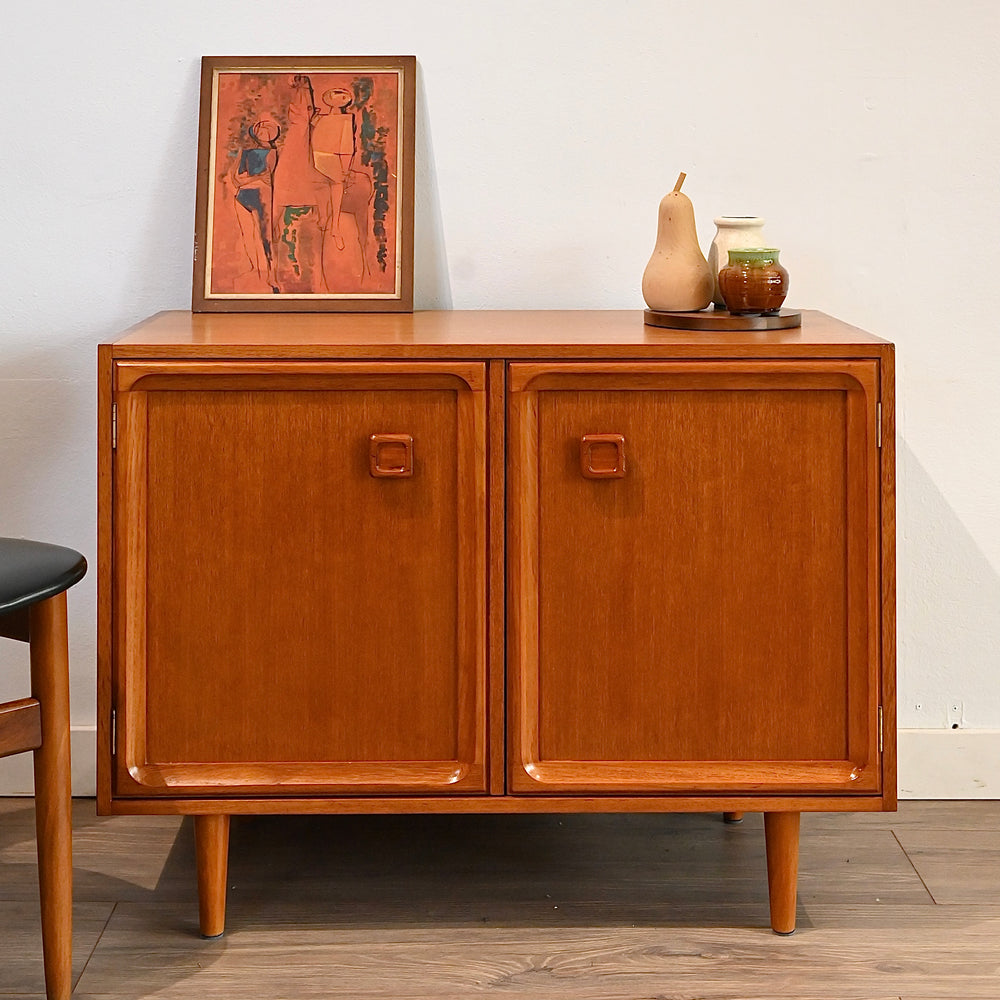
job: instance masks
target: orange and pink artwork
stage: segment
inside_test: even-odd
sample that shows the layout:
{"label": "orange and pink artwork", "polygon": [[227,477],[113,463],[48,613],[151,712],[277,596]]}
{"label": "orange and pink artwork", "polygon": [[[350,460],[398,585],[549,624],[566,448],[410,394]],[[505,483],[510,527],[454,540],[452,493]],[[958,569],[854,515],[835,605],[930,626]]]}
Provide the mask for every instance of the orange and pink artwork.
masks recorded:
{"label": "orange and pink artwork", "polygon": [[412,74],[405,65],[372,65],[375,59],[307,61],[283,58],[270,64],[221,66],[213,59],[204,71],[199,206],[194,307],[206,309],[405,309],[412,280]]}

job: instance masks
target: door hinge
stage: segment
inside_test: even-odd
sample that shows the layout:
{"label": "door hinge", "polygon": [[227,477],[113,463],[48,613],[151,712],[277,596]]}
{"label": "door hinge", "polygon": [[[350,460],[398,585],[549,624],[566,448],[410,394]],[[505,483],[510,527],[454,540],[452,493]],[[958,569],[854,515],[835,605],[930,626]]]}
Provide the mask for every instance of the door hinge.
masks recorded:
{"label": "door hinge", "polygon": [[112,403],[112,425],[111,429],[112,443],[112,450],[116,449],[117,445],[117,403]]}
{"label": "door hinge", "polygon": [[881,402],[876,402],[876,427],[877,447],[881,449],[882,443],[882,406]]}
{"label": "door hinge", "polygon": [[883,710],[882,706],[878,706],[878,748],[879,752],[883,751],[884,742],[883,735]]}
{"label": "door hinge", "polygon": [[111,709],[110,732],[111,754],[112,757],[116,756],[117,741],[116,726],[116,712],[114,708]]}

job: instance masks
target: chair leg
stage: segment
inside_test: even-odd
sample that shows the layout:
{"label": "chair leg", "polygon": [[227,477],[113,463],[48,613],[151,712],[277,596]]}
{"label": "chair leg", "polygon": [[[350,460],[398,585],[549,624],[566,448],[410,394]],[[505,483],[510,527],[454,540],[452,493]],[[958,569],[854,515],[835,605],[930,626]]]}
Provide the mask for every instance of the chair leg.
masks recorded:
{"label": "chair leg", "polygon": [[30,607],[29,618],[31,680],[32,695],[41,703],[42,744],[34,753],[35,805],[44,970],[48,1000],[68,1000],[72,990],[72,869],[70,730],[66,596],[62,593]]}

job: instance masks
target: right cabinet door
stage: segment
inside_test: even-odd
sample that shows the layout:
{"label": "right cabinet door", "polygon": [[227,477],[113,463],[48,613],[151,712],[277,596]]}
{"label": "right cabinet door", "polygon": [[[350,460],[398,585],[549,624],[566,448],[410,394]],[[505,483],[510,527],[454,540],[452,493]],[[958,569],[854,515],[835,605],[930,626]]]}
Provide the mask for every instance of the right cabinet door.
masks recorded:
{"label": "right cabinet door", "polygon": [[877,794],[881,788],[879,736],[879,558],[880,528],[877,360],[760,361],[579,364],[511,364],[509,376],[509,789],[516,793],[723,793]]}

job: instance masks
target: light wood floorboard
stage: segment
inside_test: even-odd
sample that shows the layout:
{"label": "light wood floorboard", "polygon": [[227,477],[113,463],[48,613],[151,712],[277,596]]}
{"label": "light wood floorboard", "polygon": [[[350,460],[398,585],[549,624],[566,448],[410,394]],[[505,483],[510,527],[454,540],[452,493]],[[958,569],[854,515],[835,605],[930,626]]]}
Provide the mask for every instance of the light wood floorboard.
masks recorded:
{"label": "light wood floorboard", "polygon": [[[246,817],[233,820],[227,936],[215,942],[198,937],[192,822],[171,817],[95,817],[92,801],[75,803],[76,969],[82,971],[75,995],[93,1000],[130,998],[317,997],[417,1000],[493,997],[505,1000],[762,1000],[778,996],[790,1000],[999,1000],[1000,990],[999,802],[903,803],[899,815],[806,815],[802,823],[798,933],[786,939],[768,930],[762,823],[756,814],[737,826],[724,825],[720,816],[572,816]],[[0,799],[0,998],[42,994],[31,801]]]}
{"label": "light wood floorboard", "polygon": [[1000,827],[991,826],[977,830],[951,830],[939,827],[929,827],[925,829],[910,828],[898,831],[897,838],[915,868],[919,873],[936,903],[941,904],[972,903],[985,903],[1000,900]]}
{"label": "light wood floorboard", "polygon": [[[0,996],[44,993],[44,979],[42,971],[41,922],[36,890],[35,899],[31,901],[0,899]],[[74,942],[73,973],[74,983],[78,980],[104,931],[115,904],[76,902],[74,906]],[[4,866],[0,864],[0,896],[3,892]]]}

